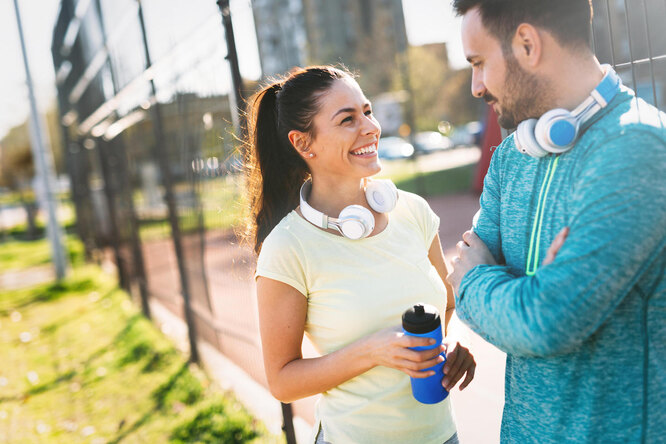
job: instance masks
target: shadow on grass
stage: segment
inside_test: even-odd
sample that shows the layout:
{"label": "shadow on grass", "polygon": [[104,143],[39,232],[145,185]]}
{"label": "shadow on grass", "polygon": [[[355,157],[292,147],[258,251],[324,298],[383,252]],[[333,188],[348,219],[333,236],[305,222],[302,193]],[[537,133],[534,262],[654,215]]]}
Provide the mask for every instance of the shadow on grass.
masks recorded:
{"label": "shadow on grass", "polygon": [[120,432],[114,439],[109,441],[109,444],[115,444],[119,443],[129,435],[145,425],[155,415],[174,405],[174,403],[181,403],[187,405],[191,405],[202,399],[203,395],[203,388],[200,383],[192,374],[189,370],[189,363],[186,362],[170,376],[168,380],[152,392],[151,397],[153,401],[152,407],[130,426]]}
{"label": "shadow on grass", "polygon": [[[61,384],[69,382],[77,376],[86,374],[90,372],[93,362],[105,354],[112,348],[127,337],[135,326],[143,317],[141,314],[135,314],[127,320],[126,324],[107,345],[99,348],[89,355],[81,364],[83,369],[79,372],[73,369],[68,370],[58,375],[50,381],[35,386],[20,394],[10,396],[0,397],[0,403],[9,402],[25,401],[29,398],[46,392],[58,388]],[[82,389],[89,385],[93,381],[87,381],[81,384]],[[71,316],[60,321],[61,324],[66,323],[68,319],[72,319],[76,316]],[[49,327],[54,330],[60,326],[53,323]]]}
{"label": "shadow on grass", "polygon": [[[37,224],[32,232],[28,228],[26,224],[20,224],[8,229],[4,231],[5,234],[16,240],[23,241],[32,241],[45,238],[46,234],[46,226],[41,222]],[[76,226],[75,222],[68,222],[61,227],[66,234],[76,234]]]}
{"label": "shadow on grass", "polygon": [[257,432],[252,426],[252,418],[240,412],[229,412],[222,403],[215,403],[200,410],[195,417],[182,423],[174,428],[170,437],[170,442],[177,443],[214,443],[237,444],[244,443],[252,440],[258,436]]}
{"label": "shadow on grass", "polygon": [[[80,318],[82,314],[76,313],[72,315],[65,316],[46,325],[39,330],[42,335],[51,335],[55,333],[58,329],[72,321]],[[111,289],[98,299],[101,301],[108,297],[117,290],[115,289]]]}
{"label": "shadow on grass", "polygon": [[19,395],[0,397],[0,404],[7,402],[26,402],[30,397],[35,396],[56,388],[62,384],[71,381],[77,374],[75,370],[70,370],[59,375],[51,381],[41,384],[36,385],[23,393]]}
{"label": "shadow on grass", "polygon": [[0,309],[0,316],[6,316],[12,311],[24,309],[34,304],[48,302],[54,302],[71,293],[81,293],[90,291],[96,288],[98,284],[91,278],[83,278],[79,279],[53,283],[38,291],[36,291],[34,295],[11,307]]}

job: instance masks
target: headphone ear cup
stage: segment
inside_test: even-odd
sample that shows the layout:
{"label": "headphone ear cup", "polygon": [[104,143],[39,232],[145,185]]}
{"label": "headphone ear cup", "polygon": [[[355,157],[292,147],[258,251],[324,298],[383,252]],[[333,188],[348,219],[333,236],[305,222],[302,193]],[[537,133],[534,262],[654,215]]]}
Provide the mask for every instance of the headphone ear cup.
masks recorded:
{"label": "headphone ear cup", "polygon": [[519,123],[515,133],[514,139],[517,149],[523,153],[533,157],[543,157],[548,154],[539,144],[535,137],[534,130],[537,123],[537,119],[528,119]]}
{"label": "headphone ear cup", "polygon": [[358,205],[350,205],[343,209],[338,218],[340,226],[340,229],[345,237],[354,240],[364,238],[371,234],[374,229],[375,223],[373,214],[365,207]]}
{"label": "headphone ear cup", "polygon": [[558,108],[549,111],[543,114],[539,119],[534,129],[534,135],[539,145],[547,152],[557,154],[567,151],[572,145],[575,142],[578,130],[578,122],[567,109]]}
{"label": "headphone ear cup", "polygon": [[398,198],[398,192],[396,187],[393,182],[387,179],[378,179],[376,180],[371,180],[366,186],[365,190],[366,200],[372,209],[380,213],[386,213],[392,211],[396,206]]}

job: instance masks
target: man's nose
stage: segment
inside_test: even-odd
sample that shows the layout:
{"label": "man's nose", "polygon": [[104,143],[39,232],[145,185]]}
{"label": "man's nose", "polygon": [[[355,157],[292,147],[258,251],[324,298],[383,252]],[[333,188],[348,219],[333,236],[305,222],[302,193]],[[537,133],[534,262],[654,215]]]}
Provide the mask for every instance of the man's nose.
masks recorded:
{"label": "man's nose", "polygon": [[474,97],[482,98],[485,94],[487,90],[486,89],[485,85],[481,79],[477,75],[473,75],[472,80],[471,88],[471,92]]}

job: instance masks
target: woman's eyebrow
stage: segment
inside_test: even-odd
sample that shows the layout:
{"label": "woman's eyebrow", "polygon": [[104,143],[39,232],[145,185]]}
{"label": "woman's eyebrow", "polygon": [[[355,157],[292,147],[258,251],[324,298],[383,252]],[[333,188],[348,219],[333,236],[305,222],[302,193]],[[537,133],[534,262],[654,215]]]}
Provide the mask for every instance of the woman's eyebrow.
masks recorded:
{"label": "woman's eyebrow", "polygon": [[331,120],[333,120],[338,114],[347,112],[352,113],[356,111],[355,108],[349,107],[345,108],[343,108],[339,110],[332,116]]}

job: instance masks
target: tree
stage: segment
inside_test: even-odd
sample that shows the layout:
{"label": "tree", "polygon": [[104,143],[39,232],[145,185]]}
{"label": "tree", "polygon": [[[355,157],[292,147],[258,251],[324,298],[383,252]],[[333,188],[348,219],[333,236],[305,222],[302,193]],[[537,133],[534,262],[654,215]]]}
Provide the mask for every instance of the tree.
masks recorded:
{"label": "tree", "polygon": [[481,119],[483,111],[483,102],[471,96],[471,72],[469,68],[458,70],[449,69],[445,43],[419,46],[409,48],[409,71],[414,103],[415,121],[418,130],[437,130],[439,121],[448,121],[454,126]]}
{"label": "tree", "polygon": [[[37,207],[31,181],[35,173],[32,154],[28,119],[11,129],[0,142],[0,186],[6,187],[15,192],[19,201],[25,210],[28,226],[27,238],[33,238],[37,236],[36,219],[36,213]],[[62,171],[62,147],[57,106],[53,103],[46,113],[45,118],[53,152],[56,171]]]}

